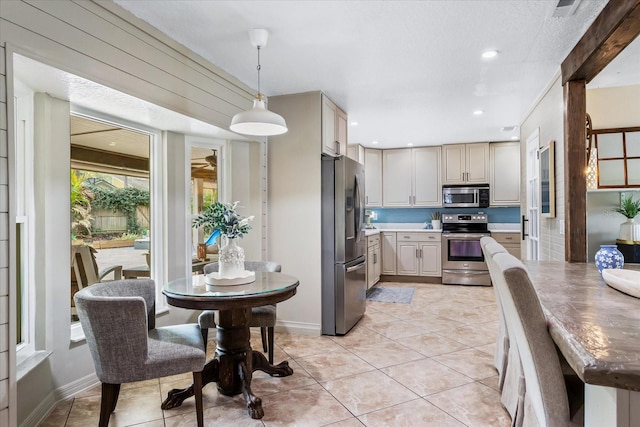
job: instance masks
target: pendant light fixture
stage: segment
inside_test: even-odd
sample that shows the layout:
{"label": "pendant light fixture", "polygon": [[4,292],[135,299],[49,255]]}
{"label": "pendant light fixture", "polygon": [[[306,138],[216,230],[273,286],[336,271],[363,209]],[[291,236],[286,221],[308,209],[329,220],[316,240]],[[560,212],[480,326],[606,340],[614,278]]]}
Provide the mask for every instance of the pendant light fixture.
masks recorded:
{"label": "pendant light fixture", "polygon": [[253,29],[249,32],[252,45],[257,48],[257,53],[258,63],[257,67],[258,77],[258,92],[253,102],[253,107],[249,110],[241,112],[235,115],[231,121],[230,130],[242,134],[256,136],[271,136],[285,133],[288,129],[285,121],[283,117],[273,112],[267,110],[260,89],[260,51],[262,47],[266,46],[268,35],[268,31],[264,29]]}

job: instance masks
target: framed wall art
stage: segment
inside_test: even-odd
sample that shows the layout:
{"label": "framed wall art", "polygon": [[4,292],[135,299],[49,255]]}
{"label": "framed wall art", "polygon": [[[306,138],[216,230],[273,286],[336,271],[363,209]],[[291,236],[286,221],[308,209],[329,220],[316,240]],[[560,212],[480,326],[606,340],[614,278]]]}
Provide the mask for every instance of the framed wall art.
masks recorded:
{"label": "framed wall art", "polygon": [[555,150],[555,143],[553,140],[540,150],[540,206],[541,216],[551,218],[555,217],[555,160],[554,156]]}

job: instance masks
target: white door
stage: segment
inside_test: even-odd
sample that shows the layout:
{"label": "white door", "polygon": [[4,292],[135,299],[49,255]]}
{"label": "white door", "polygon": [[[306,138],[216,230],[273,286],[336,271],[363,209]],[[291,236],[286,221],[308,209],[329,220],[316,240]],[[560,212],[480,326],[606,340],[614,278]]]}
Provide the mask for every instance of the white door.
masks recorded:
{"label": "white door", "polygon": [[539,201],[539,133],[539,129],[536,129],[527,139],[527,197],[528,228],[527,251],[526,256],[528,260],[539,260],[539,226],[540,222]]}

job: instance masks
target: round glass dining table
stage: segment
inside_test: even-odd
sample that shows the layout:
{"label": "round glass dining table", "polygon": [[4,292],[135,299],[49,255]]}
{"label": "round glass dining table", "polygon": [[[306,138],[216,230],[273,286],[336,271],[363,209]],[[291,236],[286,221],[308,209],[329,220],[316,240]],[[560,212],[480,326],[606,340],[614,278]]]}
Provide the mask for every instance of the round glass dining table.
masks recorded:
{"label": "round glass dining table", "polygon": [[[251,390],[252,373],[258,369],[272,376],[287,376],[293,373],[286,360],[277,365],[271,365],[262,352],[252,350],[250,344],[249,322],[251,318],[251,308],[285,301],[295,295],[299,282],[297,278],[282,273],[266,272],[255,272],[255,281],[246,284],[217,286],[207,284],[203,274],[171,281],[164,286],[162,291],[170,305],[187,309],[206,310],[218,310],[216,326],[216,357],[207,362],[203,371],[203,386],[210,382],[216,382],[219,391],[223,394],[231,396],[243,393],[250,416],[256,420],[264,416],[261,399],[253,394]],[[181,405],[185,399],[194,395],[192,384],[189,388],[171,390],[162,405],[162,409],[170,409]]]}

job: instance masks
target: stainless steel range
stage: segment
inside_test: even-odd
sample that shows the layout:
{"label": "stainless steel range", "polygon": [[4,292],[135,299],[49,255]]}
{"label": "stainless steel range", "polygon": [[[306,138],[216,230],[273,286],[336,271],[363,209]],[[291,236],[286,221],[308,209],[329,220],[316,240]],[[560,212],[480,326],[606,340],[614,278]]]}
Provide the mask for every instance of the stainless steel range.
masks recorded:
{"label": "stainless steel range", "polygon": [[491,281],[480,243],[481,236],[490,236],[488,229],[488,217],[485,213],[469,214],[447,214],[442,215],[442,254],[443,258],[442,269],[442,284],[478,285],[491,286]]}

